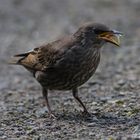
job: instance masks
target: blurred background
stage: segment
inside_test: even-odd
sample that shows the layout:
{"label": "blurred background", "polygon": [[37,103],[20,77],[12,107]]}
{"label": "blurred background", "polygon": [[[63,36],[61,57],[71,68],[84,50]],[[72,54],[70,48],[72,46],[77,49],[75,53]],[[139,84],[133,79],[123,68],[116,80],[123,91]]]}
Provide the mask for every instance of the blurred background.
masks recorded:
{"label": "blurred background", "polygon": [[[108,56],[108,55],[113,56],[117,51],[121,52],[127,50],[126,56],[127,60],[134,54],[135,59],[140,59],[138,51],[140,47],[136,47],[140,44],[139,42],[140,34],[140,24],[139,20],[140,10],[140,0],[119,0],[115,1],[111,0],[52,0],[0,0],[0,70],[0,89],[13,88],[17,86],[28,79],[19,77],[21,76],[26,77],[27,73],[19,67],[9,66],[5,65],[12,55],[29,50],[40,45],[48,42],[53,41],[67,34],[75,32],[80,25],[86,22],[92,21],[106,24],[110,27],[123,32],[125,36],[122,39],[122,47],[118,49],[113,47],[105,47],[103,55]],[[107,63],[106,59],[103,63]],[[20,83],[20,78],[22,80]],[[112,51],[112,53],[109,52]]]}
{"label": "blurred background", "polygon": [[[140,93],[140,12],[140,0],[0,0],[0,117],[0,138],[11,138],[41,138],[43,134],[48,139],[76,139],[92,139],[95,137],[98,139],[105,139],[111,135],[116,136],[121,136],[140,137]],[[85,84],[80,89],[80,96],[90,112],[97,112],[97,119],[94,117],[86,120],[86,118],[80,117],[80,109],[81,109],[70,94],[64,94],[70,91],[50,91],[49,98],[52,109],[57,115],[59,121],[50,121],[48,116],[46,107],[43,104],[40,85],[36,81],[22,66],[13,66],[6,64],[14,54],[28,51],[43,44],[53,41],[65,35],[75,32],[81,24],[91,21],[103,23],[113,29],[115,29],[124,33],[124,35],[121,39],[121,47],[119,48],[109,44],[105,45],[102,49],[102,57],[101,62],[94,76]]]}

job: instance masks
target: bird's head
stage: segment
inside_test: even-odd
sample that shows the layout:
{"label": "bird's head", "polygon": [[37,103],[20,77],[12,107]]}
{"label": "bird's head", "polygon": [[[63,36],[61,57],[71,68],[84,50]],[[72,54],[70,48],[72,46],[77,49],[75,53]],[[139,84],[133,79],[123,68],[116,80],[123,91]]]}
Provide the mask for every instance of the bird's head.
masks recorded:
{"label": "bird's head", "polygon": [[82,36],[88,40],[92,40],[96,43],[97,42],[103,44],[107,42],[111,43],[117,46],[120,46],[120,37],[122,34],[121,32],[114,30],[109,29],[108,27],[102,24],[96,23],[88,23],[86,24],[79,28],[79,29],[76,34],[78,34]]}

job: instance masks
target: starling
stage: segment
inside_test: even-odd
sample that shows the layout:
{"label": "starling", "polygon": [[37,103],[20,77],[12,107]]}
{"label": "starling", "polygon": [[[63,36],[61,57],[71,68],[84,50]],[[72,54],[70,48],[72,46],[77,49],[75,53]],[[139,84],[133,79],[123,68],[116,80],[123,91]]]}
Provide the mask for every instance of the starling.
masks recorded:
{"label": "starling", "polygon": [[47,44],[25,53],[15,55],[12,64],[16,64],[21,65],[33,74],[34,78],[39,82],[42,87],[42,93],[45,99],[49,114],[53,117],[53,115],[48,100],[48,90],[72,90],[72,93],[75,99],[80,103],[83,108],[83,112],[87,114],[88,112],[85,106],[78,96],[78,87],[85,83],[95,72],[98,65],[100,61],[100,52],[101,48],[105,43],[110,42],[116,46],[120,46],[120,37],[122,33],[115,30],[111,30],[106,26],[102,24],[96,23],[87,23],[82,26],[73,34]]}

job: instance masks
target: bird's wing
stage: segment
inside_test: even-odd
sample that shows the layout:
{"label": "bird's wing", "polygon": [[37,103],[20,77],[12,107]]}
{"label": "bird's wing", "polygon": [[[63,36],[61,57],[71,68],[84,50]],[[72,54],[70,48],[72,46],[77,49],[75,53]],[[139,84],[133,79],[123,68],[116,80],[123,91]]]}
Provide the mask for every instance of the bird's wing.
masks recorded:
{"label": "bird's wing", "polygon": [[18,59],[17,64],[23,65],[25,67],[34,70],[45,71],[47,68],[52,67],[54,66],[57,60],[61,59],[64,54],[73,46],[74,46],[74,40],[72,38],[68,37],[69,38],[64,38],[48,44],[43,46],[38,47],[31,51],[26,53],[15,55],[15,57],[19,57],[21,59]]}

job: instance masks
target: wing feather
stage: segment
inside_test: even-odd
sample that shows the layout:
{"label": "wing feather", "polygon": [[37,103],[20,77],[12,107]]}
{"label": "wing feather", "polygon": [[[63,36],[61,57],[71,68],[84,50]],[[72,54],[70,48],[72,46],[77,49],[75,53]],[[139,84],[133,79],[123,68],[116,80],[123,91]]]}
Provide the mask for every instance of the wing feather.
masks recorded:
{"label": "wing feather", "polygon": [[24,66],[25,67],[29,69],[43,71],[45,71],[47,68],[52,67],[55,65],[56,61],[60,59],[67,51],[68,50],[74,45],[74,40],[72,38],[68,37],[48,44],[46,45],[41,46],[31,51],[26,53],[20,54],[15,55],[14,57],[20,57],[19,61],[18,59],[19,64]]}

